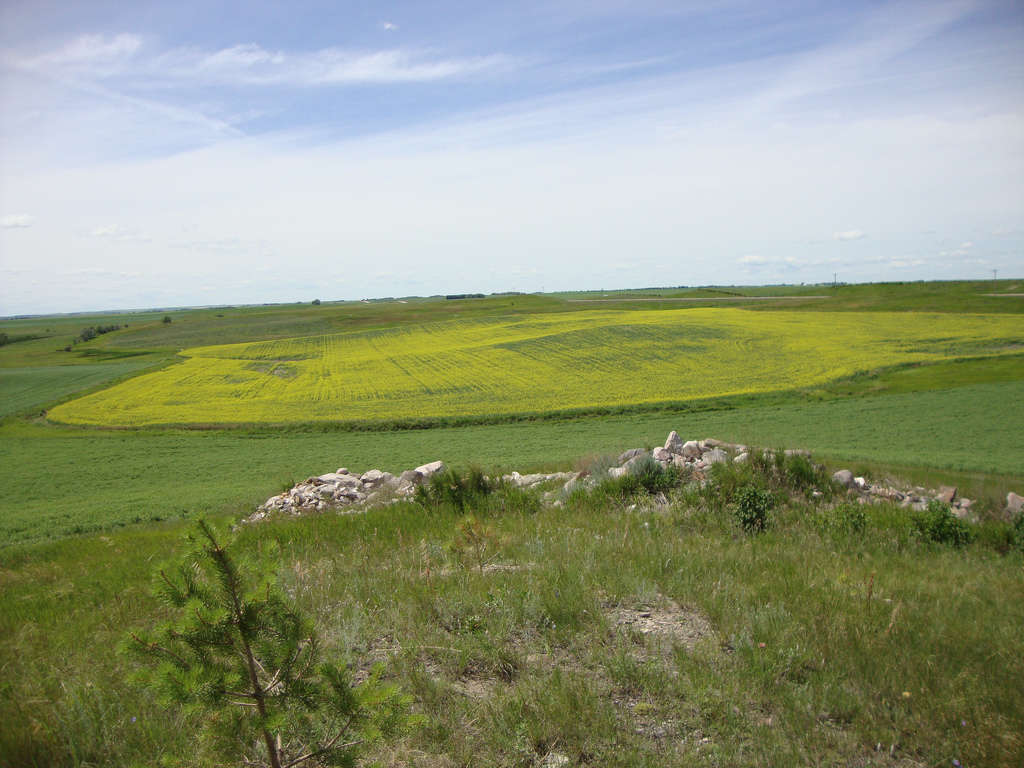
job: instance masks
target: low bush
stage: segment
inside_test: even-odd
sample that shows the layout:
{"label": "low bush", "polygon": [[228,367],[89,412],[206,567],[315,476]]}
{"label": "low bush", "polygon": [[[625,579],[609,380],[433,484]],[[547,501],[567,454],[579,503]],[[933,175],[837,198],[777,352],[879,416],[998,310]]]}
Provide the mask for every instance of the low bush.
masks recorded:
{"label": "low bush", "polygon": [[924,540],[942,544],[947,544],[958,547],[966,545],[973,539],[974,533],[966,522],[953,515],[948,504],[933,500],[928,503],[925,510],[915,512],[912,516],[912,521],[917,532]]}
{"label": "low bush", "polygon": [[627,472],[617,477],[605,475],[594,489],[593,496],[600,499],[624,500],[643,493],[648,494],[667,493],[683,483],[683,473],[675,467],[665,467],[648,455],[633,463]]}
{"label": "low bush", "polygon": [[1012,524],[1010,537],[1012,547],[1020,552],[1024,552],[1024,510],[1017,514]]}
{"label": "low bush", "polygon": [[448,469],[444,472],[433,475],[428,481],[417,488],[415,499],[420,505],[436,508],[447,506],[461,512],[491,493],[494,487],[480,469],[472,468],[464,477],[456,470]]}
{"label": "low bush", "polygon": [[864,509],[863,505],[851,502],[843,502],[826,513],[826,525],[833,533],[848,534],[861,534],[867,529],[867,515]]}
{"label": "low bush", "polygon": [[771,493],[752,486],[745,486],[736,495],[734,516],[745,532],[752,533],[763,532],[767,528],[769,514],[773,507],[773,498]]}

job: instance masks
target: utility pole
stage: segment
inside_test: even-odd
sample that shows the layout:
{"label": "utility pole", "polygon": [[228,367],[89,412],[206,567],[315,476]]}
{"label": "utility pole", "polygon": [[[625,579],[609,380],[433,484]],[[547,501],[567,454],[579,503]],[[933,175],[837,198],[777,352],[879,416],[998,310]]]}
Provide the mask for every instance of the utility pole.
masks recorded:
{"label": "utility pole", "polygon": [[997,269],[993,269],[993,281],[996,282],[997,278]]}
{"label": "utility pole", "polygon": [[837,273],[834,273],[833,288],[837,287]]}

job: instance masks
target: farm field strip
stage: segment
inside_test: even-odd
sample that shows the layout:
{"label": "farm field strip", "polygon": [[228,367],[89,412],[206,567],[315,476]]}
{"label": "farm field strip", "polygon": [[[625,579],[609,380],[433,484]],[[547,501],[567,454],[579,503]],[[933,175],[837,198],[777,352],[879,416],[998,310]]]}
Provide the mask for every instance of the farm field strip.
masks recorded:
{"label": "farm field strip", "polygon": [[[671,429],[688,438],[712,437],[768,447],[799,447],[811,450],[815,457],[933,467],[956,471],[1000,473],[1017,481],[992,493],[1000,500],[1024,481],[1024,409],[1007,407],[1007,403],[1024,401],[1024,380],[990,382],[940,390],[855,397],[839,400],[692,413],[643,413],[583,419],[376,432],[238,431],[108,431],[10,423],[0,429],[0,486],[8,491],[0,497],[0,548],[13,542],[39,540],[148,520],[247,509],[309,474],[346,466],[362,471],[375,467],[396,473],[437,458],[462,467],[472,464],[509,471],[571,466],[573,460],[596,452],[617,455],[622,449],[660,444]],[[83,457],[88,457],[89,472],[81,472]]]}
{"label": "farm field strip", "polygon": [[1024,316],[903,313],[752,312],[738,309],[704,308],[683,310],[588,311],[433,323],[390,329],[187,349],[185,362],[59,406],[50,413],[55,421],[91,425],[134,426],[162,424],[347,421],[495,415],[684,400],[790,389],[815,385],[863,370],[905,362],[941,360],[967,354],[997,354],[1024,344]]}
{"label": "farm field strip", "polygon": [[152,365],[151,361],[130,360],[123,362],[15,368],[0,368],[0,418],[51,402],[60,398],[104,383]]}

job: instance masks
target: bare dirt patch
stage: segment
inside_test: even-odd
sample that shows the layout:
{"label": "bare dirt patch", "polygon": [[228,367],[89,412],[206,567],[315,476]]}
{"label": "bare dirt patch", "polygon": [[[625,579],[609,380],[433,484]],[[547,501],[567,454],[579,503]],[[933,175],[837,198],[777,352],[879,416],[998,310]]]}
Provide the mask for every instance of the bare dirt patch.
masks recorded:
{"label": "bare dirt patch", "polygon": [[647,658],[647,646],[653,645],[664,655],[669,655],[675,646],[681,646],[689,650],[694,648],[699,642],[713,634],[713,629],[705,617],[695,610],[683,608],[667,597],[659,594],[653,604],[642,604],[631,606],[617,605],[606,610],[606,617],[616,633],[622,634],[633,641],[637,647],[635,653],[639,659]]}

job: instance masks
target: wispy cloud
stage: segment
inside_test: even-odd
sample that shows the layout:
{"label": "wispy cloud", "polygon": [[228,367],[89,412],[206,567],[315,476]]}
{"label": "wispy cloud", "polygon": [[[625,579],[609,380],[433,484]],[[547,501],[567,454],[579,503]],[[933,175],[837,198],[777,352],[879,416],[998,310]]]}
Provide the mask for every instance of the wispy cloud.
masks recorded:
{"label": "wispy cloud", "polygon": [[321,86],[367,83],[424,82],[471,76],[490,71],[507,69],[513,65],[512,58],[501,55],[466,57],[444,56],[430,50],[407,49],[359,50],[331,47],[308,51],[270,50],[256,43],[243,43],[211,51],[191,46],[151,51],[136,34],[120,34],[113,36],[84,36],[42,54],[9,58],[9,62],[19,69],[59,76],[155,86],[177,84],[255,86]]}
{"label": "wispy cloud", "polygon": [[142,48],[143,42],[140,36],[132,34],[118,34],[116,35],[83,35],[56,48],[39,54],[21,57],[13,60],[19,66],[31,69],[80,69],[105,68],[115,72]]}
{"label": "wispy cloud", "polygon": [[383,30],[388,31],[397,31],[399,27],[395,23],[388,21],[383,21],[380,25]]}
{"label": "wispy cloud", "polygon": [[122,242],[151,242],[153,238],[136,230],[127,229],[118,225],[105,225],[97,227],[90,231],[90,235],[97,238],[102,238]]}
{"label": "wispy cloud", "polygon": [[27,228],[32,226],[34,222],[33,217],[27,214],[13,214],[0,217],[0,228],[6,229]]}
{"label": "wispy cloud", "polygon": [[833,236],[835,240],[842,241],[851,241],[863,239],[866,235],[861,229],[852,229],[851,230],[839,231],[835,232]]}

